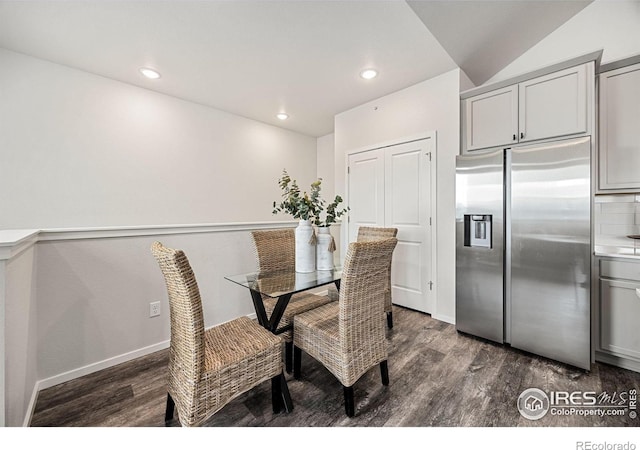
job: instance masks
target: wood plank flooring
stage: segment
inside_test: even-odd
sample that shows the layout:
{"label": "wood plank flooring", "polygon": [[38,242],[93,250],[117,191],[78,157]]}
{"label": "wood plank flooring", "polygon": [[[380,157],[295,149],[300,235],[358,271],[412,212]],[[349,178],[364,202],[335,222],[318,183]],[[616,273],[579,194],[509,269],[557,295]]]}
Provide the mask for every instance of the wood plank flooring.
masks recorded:
{"label": "wood plank flooring", "polygon": [[[269,381],[235,399],[207,422],[205,426],[220,427],[514,427],[615,427],[640,426],[640,419],[623,416],[554,416],[549,414],[535,422],[520,416],[516,406],[517,398],[525,388],[536,387],[546,391],[563,391],[626,392],[632,389],[640,390],[640,374],[600,363],[594,364],[589,373],[565,365],[456,332],[454,326],[433,319],[428,315],[394,306],[394,328],[388,332],[390,385],[386,387],[381,384],[378,366],[371,370],[355,384],[356,416],[348,419],[344,413],[342,386],[324,367],[303,353],[301,380],[287,376],[294,407],[291,413],[272,414]],[[45,390],[39,394],[31,425],[37,427],[145,427],[164,426],[168,351],[164,350]]]}

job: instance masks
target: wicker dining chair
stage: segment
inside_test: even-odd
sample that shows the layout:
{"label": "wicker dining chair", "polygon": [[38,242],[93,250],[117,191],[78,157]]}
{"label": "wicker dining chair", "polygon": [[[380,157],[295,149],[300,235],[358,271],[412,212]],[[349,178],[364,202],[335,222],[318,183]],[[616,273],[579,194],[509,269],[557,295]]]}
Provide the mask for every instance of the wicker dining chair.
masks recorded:
{"label": "wicker dining chair", "polygon": [[346,414],[351,418],[355,413],[353,385],[363,374],[376,365],[380,365],[383,386],[388,385],[389,379],[387,362],[388,354],[383,314],[384,310],[384,288],[386,284],[387,269],[397,242],[396,237],[382,241],[356,242],[349,244],[344,266],[338,303],[334,302],[298,315],[294,319],[294,378],[300,379],[302,350],[323,364],[343,385]]}
{"label": "wicker dining chair", "polygon": [[288,412],[293,408],[283,370],[282,355],[282,339],[246,317],[241,317],[205,330],[200,292],[190,264],[183,251],[167,248],[157,241],[151,245],[151,250],[159,265],[163,274],[169,297],[171,334],[169,356],[168,390],[165,423],[169,424],[174,415],[174,409],[177,405],[179,422],[184,426],[197,426],[210,417],[236,397],[271,378],[273,412],[279,412],[284,407]]}
{"label": "wicker dining chair", "polygon": [[[382,240],[397,237],[398,228],[369,227],[365,226],[362,226],[358,228],[357,242],[369,242],[377,240]],[[393,328],[392,296],[391,281],[391,261],[389,261],[388,274],[388,284],[385,290],[385,311],[387,318],[387,325],[389,329]]]}
{"label": "wicker dining chair", "polygon": [[[254,244],[254,249],[260,272],[267,274],[272,273],[279,273],[295,270],[295,230],[291,228],[286,229],[260,230],[251,232]],[[331,297],[305,292],[292,295],[278,326],[282,327],[292,325],[294,316],[334,301]],[[293,349],[293,330],[291,329],[281,334],[285,341],[285,368],[288,373],[292,371]],[[263,302],[268,316],[272,314],[278,299],[262,295]]]}

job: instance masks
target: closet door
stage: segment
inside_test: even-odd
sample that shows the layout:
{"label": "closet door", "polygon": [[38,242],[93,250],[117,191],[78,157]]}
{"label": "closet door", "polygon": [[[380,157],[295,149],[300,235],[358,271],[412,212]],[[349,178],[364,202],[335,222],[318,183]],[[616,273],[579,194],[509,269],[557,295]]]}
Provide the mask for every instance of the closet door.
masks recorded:
{"label": "closet door", "polygon": [[385,205],[384,184],[384,153],[382,148],[365,152],[349,155],[348,164],[348,202],[350,209],[348,216],[349,231],[348,242],[353,242],[357,240],[358,227],[363,226],[384,226],[384,209]]}
{"label": "closet door", "polygon": [[432,246],[431,163],[431,158],[435,151],[433,138],[391,146],[349,155],[348,160],[348,202],[350,209],[348,226],[349,242],[356,241],[359,226],[394,227],[398,229],[398,244],[394,252],[392,270],[392,302],[396,304],[429,313],[433,310],[432,281],[434,274],[432,267]]}
{"label": "closet door", "polygon": [[431,182],[430,175],[431,139],[391,146],[385,149],[385,227],[393,227],[398,229],[398,243],[393,255],[392,278],[392,301],[396,304],[425,312],[432,312],[430,282],[432,278],[430,226],[431,210]]}

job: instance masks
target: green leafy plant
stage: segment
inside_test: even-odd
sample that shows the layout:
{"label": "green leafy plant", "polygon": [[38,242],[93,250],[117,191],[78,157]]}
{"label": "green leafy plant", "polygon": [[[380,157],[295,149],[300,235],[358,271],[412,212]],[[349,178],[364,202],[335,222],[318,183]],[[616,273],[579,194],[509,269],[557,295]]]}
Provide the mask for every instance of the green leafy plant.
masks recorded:
{"label": "green leafy plant", "polygon": [[336,222],[336,220],[345,214],[349,211],[349,207],[342,208],[338,208],[340,203],[344,202],[343,201],[342,196],[336,195],[335,200],[326,207],[326,215],[324,221],[315,221],[317,226],[327,227]]}
{"label": "green leafy plant", "polygon": [[314,224],[323,209],[323,202],[320,196],[320,190],[321,180],[319,179],[311,184],[311,193],[301,192],[296,180],[291,179],[285,168],[282,175],[278,181],[278,183],[283,192],[281,202],[278,204],[275,200],[273,204],[273,214],[284,213],[290,214],[294,219],[309,220],[310,219]]}
{"label": "green leafy plant", "polygon": [[311,184],[310,195],[305,192],[301,192],[296,180],[291,178],[285,168],[278,182],[278,183],[283,192],[281,202],[278,204],[275,200],[273,204],[273,214],[284,213],[290,214],[293,218],[305,220],[310,220],[314,225],[322,227],[327,227],[334,223],[350,209],[348,207],[344,208],[338,207],[344,200],[337,194],[332,203],[326,206],[326,212],[323,219],[322,214],[325,209],[326,201],[320,196],[322,179],[319,178]]}

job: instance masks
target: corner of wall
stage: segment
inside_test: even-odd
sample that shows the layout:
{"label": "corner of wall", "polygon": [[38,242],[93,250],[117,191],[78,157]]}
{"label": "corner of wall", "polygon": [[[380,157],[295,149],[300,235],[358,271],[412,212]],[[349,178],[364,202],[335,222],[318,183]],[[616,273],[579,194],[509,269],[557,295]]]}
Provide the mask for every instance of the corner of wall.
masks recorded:
{"label": "corner of wall", "polygon": [[459,68],[460,76],[460,92],[462,92],[473,88],[477,86],[471,81],[471,80],[463,69]]}

